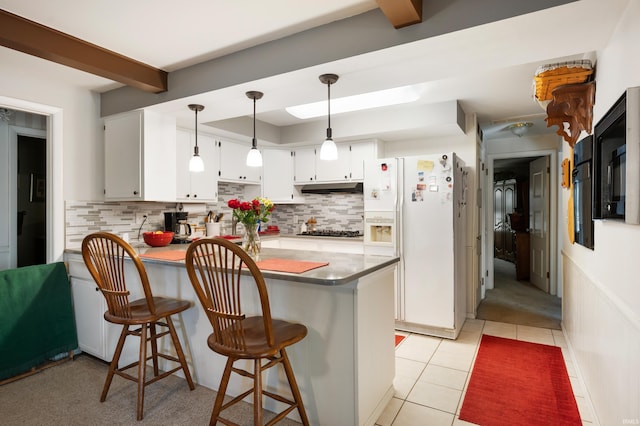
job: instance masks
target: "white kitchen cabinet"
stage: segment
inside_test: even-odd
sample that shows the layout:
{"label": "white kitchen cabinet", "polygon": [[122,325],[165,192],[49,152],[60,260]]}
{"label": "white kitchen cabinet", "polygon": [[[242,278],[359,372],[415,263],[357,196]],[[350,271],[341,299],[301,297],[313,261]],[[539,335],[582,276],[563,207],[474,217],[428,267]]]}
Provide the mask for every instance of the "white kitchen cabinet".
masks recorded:
{"label": "white kitchen cabinet", "polygon": [[82,351],[95,356],[106,361],[104,318],[96,313],[104,313],[106,310],[106,303],[95,282],[71,276],[70,280],[76,327],[79,347]]}
{"label": "white kitchen cabinet", "polygon": [[355,142],[350,144],[350,179],[356,181],[362,181],[364,178],[364,160],[372,160],[378,158],[378,146],[380,144],[376,141],[367,141],[365,142]]}
{"label": "white kitchen cabinet", "polygon": [[315,171],[315,151],[316,151],[315,147],[299,147],[294,150],[294,182],[301,184],[315,182],[316,178]]}
{"label": "white kitchen cabinet", "polygon": [[262,150],[263,162],[263,168],[262,191],[263,196],[269,198],[275,203],[298,203],[303,202],[302,194],[300,193],[298,188],[294,186],[294,163],[293,152],[290,150],[266,148]]}
{"label": "white kitchen cabinet", "polygon": [[338,159],[334,161],[324,161],[319,159],[320,147],[299,147],[294,150],[294,183],[299,184],[356,181],[362,181],[364,178],[364,160],[374,159],[379,157],[379,147],[380,143],[375,140],[337,144],[338,154]]}
{"label": "white kitchen cabinet", "polygon": [[[107,308],[105,299],[88,271],[80,254],[65,254],[65,261],[68,265],[69,271],[74,312],[79,348],[83,351],[105,361],[111,361],[123,326],[107,322],[103,316]],[[139,345],[132,339],[127,339],[120,360],[120,366],[136,361],[138,357]],[[130,300],[135,300],[143,297],[141,289],[135,287],[138,282],[132,277],[128,277],[130,296]]]}
{"label": "white kitchen cabinet", "polygon": [[176,200],[183,202],[204,202],[209,201],[216,202],[218,193],[218,169],[219,165],[218,154],[215,138],[210,135],[199,133],[198,138],[199,153],[205,165],[205,171],[197,173],[190,172],[188,168],[189,162],[194,153],[195,139],[195,134],[193,130],[178,129],[176,140],[176,169],[177,173],[176,178]]}
{"label": "white kitchen cabinet", "polygon": [[349,144],[337,144],[338,159],[332,161],[320,160],[320,148],[317,149],[316,166],[316,178],[317,182],[331,182],[350,181],[350,148]]}
{"label": "white kitchen cabinet", "polygon": [[246,159],[248,152],[251,147],[249,144],[244,144],[239,142],[224,140],[226,141],[218,141],[219,159],[219,180],[224,181],[238,182],[255,184],[259,184],[261,180],[262,167],[250,167],[246,165]]}
{"label": "white kitchen cabinet", "polygon": [[105,183],[104,194],[106,200],[139,201],[174,201],[176,196],[176,167],[174,154],[176,150],[176,125],[175,118],[144,110],[137,110],[108,117],[104,119],[105,142]]}

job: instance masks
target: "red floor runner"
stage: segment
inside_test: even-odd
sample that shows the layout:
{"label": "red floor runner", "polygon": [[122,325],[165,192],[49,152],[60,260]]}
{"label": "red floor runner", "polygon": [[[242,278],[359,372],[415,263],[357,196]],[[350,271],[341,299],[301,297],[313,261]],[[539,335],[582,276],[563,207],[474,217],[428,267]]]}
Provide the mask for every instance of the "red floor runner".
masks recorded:
{"label": "red floor runner", "polygon": [[460,414],[460,419],[485,426],[527,424],[552,425],[582,425],[560,347],[525,342],[486,335],[483,336]]}
{"label": "red floor runner", "polygon": [[397,346],[405,337],[406,336],[399,335],[395,335],[395,345]]}

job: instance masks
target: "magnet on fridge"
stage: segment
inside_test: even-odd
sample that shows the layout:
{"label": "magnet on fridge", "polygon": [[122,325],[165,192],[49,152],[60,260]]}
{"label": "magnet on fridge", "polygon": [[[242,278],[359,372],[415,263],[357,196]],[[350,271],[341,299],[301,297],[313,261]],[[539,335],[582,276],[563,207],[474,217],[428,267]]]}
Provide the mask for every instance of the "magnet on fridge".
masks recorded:
{"label": "magnet on fridge", "polygon": [[432,192],[438,192],[438,185],[430,185],[429,187],[429,191]]}

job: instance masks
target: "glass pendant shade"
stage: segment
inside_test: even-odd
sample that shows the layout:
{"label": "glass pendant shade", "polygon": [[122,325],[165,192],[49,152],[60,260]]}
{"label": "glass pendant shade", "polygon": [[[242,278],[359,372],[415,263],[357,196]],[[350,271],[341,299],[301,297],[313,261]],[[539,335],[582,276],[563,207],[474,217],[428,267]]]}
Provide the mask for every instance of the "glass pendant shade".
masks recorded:
{"label": "glass pendant shade", "polygon": [[262,157],[260,151],[256,148],[258,147],[252,147],[249,151],[246,160],[246,165],[252,167],[261,167],[262,165]]}
{"label": "glass pendant shade", "polygon": [[262,99],[263,93],[258,91],[249,91],[245,93],[248,98],[253,99],[253,133],[252,146],[247,155],[246,161],[246,165],[250,167],[262,167],[263,163],[261,153],[257,148],[256,131],[256,99]]}
{"label": "glass pendant shade", "polygon": [[205,168],[204,163],[202,159],[199,155],[200,154],[194,154],[191,158],[189,162],[189,171],[192,172],[203,172]]}
{"label": "glass pendant shade", "polygon": [[320,159],[327,161],[333,161],[338,159],[338,154],[337,147],[335,143],[332,139],[330,135],[331,131],[330,127],[327,131],[327,138],[323,143],[320,150]]}
{"label": "glass pendant shade", "polygon": [[191,158],[189,162],[189,171],[198,173],[204,171],[205,167],[203,159],[199,156],[198,138],[197,127],[197,117],[198,113],[204,109],[204,106],[195,104],[189,104],[188,106],[191,110],[195,112],[195,127],[194,125],[195,133],[195,141],[194,154]]}

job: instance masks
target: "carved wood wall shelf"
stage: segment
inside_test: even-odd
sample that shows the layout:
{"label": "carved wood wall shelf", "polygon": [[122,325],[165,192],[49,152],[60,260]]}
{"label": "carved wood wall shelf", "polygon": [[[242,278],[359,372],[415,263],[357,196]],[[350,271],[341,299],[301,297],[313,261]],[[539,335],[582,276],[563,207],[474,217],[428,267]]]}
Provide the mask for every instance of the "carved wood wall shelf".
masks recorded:
{"label": "carved wood wall shelf", "polygon": [[[569,84],[556,87],[552,92],[553,99],[547,106],[547,128],[555,124],[560,128],[555,132],[561,136],[573,147],[583,130],[590,134],[592,130],[592,120],[593,106],[595,99],[595,82],[591,81],[583,84]],[[569,134],[564,128],[565,121],[569,126]]]}

